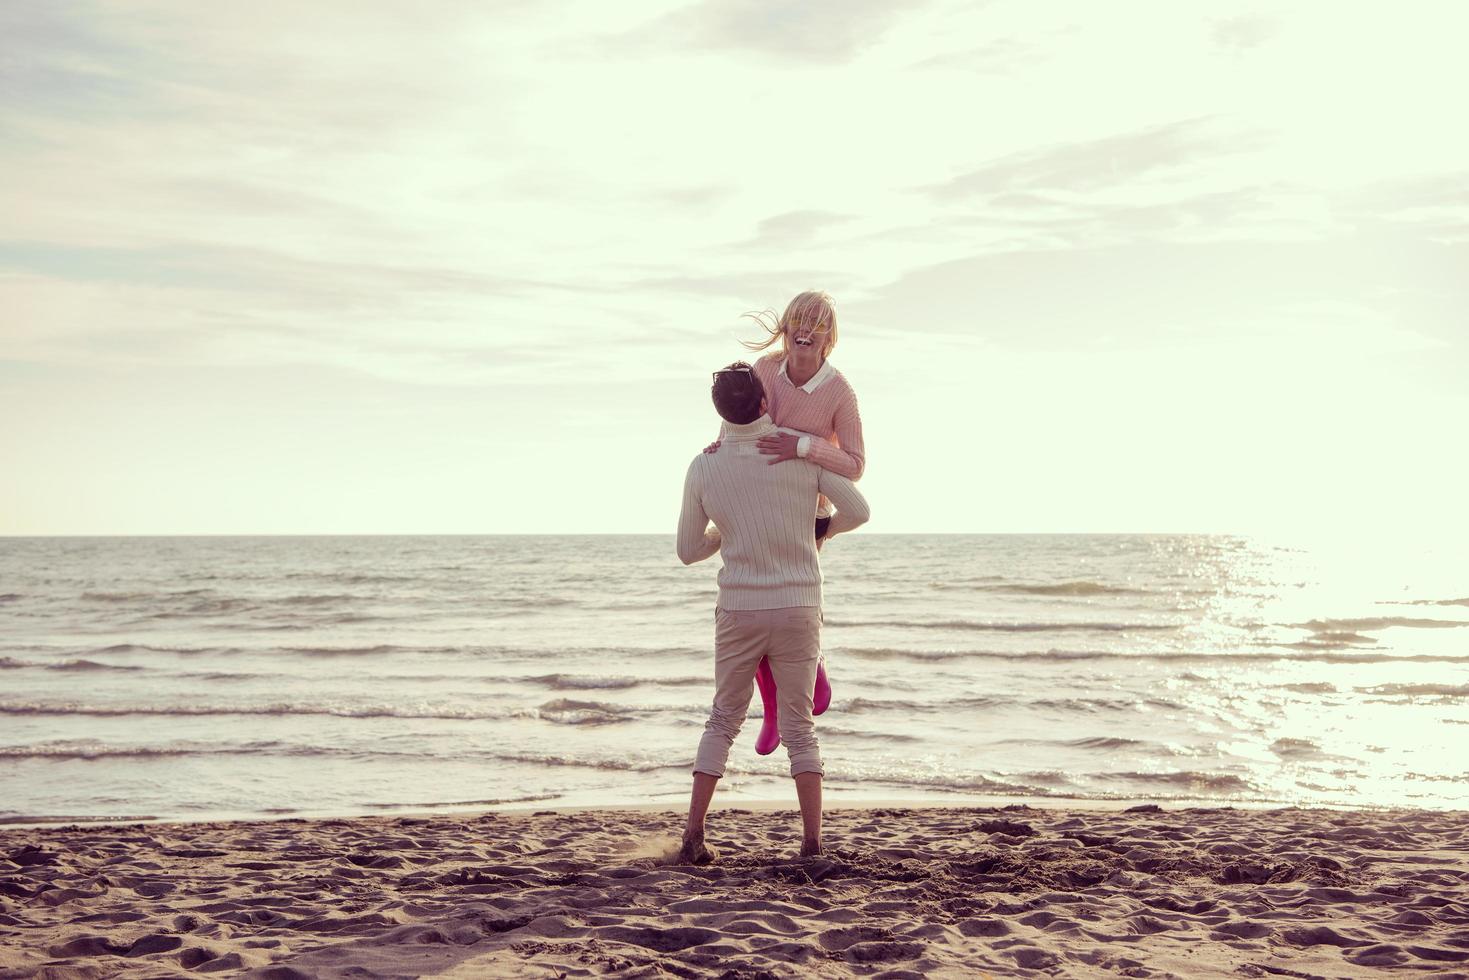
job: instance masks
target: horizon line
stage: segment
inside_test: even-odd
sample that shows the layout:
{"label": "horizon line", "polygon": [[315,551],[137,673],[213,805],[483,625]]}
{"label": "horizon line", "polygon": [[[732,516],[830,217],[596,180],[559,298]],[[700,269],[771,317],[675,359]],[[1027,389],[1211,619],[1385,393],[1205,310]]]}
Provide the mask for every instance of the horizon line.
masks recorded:
{"label": "horizon line", "polygon": [[[355,537],[676,537],[676,531],[605,531],[559,532],[521,531],[517,532],[212,532],[0,534],[0,540],[47,539],[135,538],[142,539],[175,538],[306,538]],[[1252,537],[1276,532],[1264,531],[1209,531],[879,531],[863,532],[863,536],[1139,536],[1165,537],[1190,536],[1221,536]]]}

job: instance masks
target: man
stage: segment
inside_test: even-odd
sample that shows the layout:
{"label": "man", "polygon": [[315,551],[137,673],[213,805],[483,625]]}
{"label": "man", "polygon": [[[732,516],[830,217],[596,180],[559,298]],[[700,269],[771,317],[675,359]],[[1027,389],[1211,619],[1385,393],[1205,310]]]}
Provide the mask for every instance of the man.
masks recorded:
{"label": "man", "polygon": [[826,538],[858,527],[869,519],[868,505],[851,481],[800,458],[775,465],[757,449],[758,439],[778,433],[767,413],[762,383],[749,364],[738,362],[715,373],[712,394],[715,408],[727,424],[719,451],[696,456],[687,473],[677,539],[677,554],[686,565],[722,553],[716,621],[716,693],[695,762],[690,812],[679,857],[691,863],[707,863],[715,857],[704,841],[704,820],[718,779],[722,777],[730,748],[746,715],[758,662],[767,656],[778,688],[780,733],[788,753],[803,821],[802,856],[820,854],[822,764],[812,716],[812,695],[820,647],[822,579],[812,526],[818,494],[826,496],[837,509],[826,530]]}

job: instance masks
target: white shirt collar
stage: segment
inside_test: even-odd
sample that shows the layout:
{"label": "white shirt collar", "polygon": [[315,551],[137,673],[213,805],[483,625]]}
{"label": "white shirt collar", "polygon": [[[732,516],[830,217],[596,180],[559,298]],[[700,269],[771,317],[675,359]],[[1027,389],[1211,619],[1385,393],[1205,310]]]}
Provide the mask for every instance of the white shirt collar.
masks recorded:
{"label": "white shirt collar", "polygon": [[[834,371],[829,360],[823,360],[821,367],[807,382],[798,388],[807,393],[812,393],[831,377]],[[787,371],[788,359],[781,359],[780,375],[791,381]]]}

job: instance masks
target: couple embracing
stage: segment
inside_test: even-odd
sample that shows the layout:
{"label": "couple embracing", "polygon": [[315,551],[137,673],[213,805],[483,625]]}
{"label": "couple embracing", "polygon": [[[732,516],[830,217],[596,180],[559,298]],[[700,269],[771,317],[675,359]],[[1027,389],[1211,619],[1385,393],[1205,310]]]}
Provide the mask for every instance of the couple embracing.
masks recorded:
{"label": "couple embracing", "polygon": [[823,541],[866,522],[869,506],[854,484],[865,468],[861,424],[854,392],[828,359],[837,339],[836,313],[830,295],[812,290],[794,298],[780,317],[756,315],[769,337],[748,347],[762,351],[781,345],[752,365],[738,362],[713,373],[712,400],[723,423],[721,439],[692,461],[686,478],[677,538],[678,555],[686,565],[722,554],[715,632],[715,697],[694,764],[692,799],[679,859],[704,864],[715,856],[704,840],[705,815],[758,680],[766,708],[766,730],[757,746],[764,753],[785,742],[802,816],[802,856],[820,854],[822,762],[813,719],[830,697],[820,650],[822,583],[818,552]]}

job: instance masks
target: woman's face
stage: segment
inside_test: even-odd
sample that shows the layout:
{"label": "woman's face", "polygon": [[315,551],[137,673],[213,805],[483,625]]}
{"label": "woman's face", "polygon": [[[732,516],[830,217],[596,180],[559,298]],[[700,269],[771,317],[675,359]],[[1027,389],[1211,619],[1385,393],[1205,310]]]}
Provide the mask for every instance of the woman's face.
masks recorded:
{"label": "woman's face", "polygon": [[808,353],[820,356],[824,350],[829,330],[810,321],[797,321],[788,325],[785,339],[787,350],[803,355]]}

